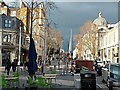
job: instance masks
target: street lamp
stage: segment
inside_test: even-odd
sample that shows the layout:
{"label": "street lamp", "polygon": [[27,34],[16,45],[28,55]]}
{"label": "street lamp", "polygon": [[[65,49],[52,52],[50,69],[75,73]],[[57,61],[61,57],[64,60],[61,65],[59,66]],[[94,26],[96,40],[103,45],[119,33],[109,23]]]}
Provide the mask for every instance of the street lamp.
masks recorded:
{"label": "street lamp", "polygon": [[44,56],[43,69],[43,73],[45,73],[45,67],[46,55],[46,29],[44,32]]}
{"label": "street lamp", "polygon": [[[46,37],[47,39],[46,35],[47,31],[46,29],[44,30],[40,29],[43,31],[44,31],[44,52],[43,65],[43,75],[45,72],[45,68],[46,56],[46,49],[47,51],[46,46]],[[42,24],[38,25],[41,27],[44,27],[44,25]]]}
{"label": "street lamp", "polygon": [[20,65],[21,55],[21,28],[22,26],[20,21],[20,28],[19,41],[19,52],[18,56],[19,54],[18,59],[18,65]]}

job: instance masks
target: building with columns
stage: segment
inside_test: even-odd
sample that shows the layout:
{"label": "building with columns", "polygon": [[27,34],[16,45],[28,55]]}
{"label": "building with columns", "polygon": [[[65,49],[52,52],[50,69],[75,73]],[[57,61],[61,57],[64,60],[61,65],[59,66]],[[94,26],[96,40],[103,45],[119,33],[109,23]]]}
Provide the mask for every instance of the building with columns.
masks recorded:
{"label": "building with columns", "polygon": [[118,34],[119,28],[119,26],[120,22],[117,23],[111,26],[105,30],[105,34],[103,36],[100,32],[100,36],[99,39],[100,37],[99,41],[100,39],[99,44],[99,50],[98,48],[99,52],[100,58],[101,59],[106,62],[106,61],[110,61],[112,63],[120,63],[119,58],[119,40],[118,42],[119,36],[118,37],[119,32]]}
{"label": "building with columns", "polygon": [[120,23],[120,22],[118,22],[115,24],[109,24],[105,18],[103,17],[101,11],[99,14],[99,17],[94,20],[93,23],[97,26],[98,32],[98,53],[99,59],[100,59],[106,63],[107,62],[116,63],[120,63],[119,56],[119,44],[118,40],[119,42],[119,38],[118,36],[119,32],[117,31],[119,31],[119,27],[118,27]]}
{"label": "building with columns", "polygon": [[[114,24],[108,23],[106,19],[103,17],[101,11],[98,15],[98,16],[94,21],[93,19],[93,24],[95,24],[97,32],[96,37],[97,40],[96,41],[97,45],[96,43],[97,48],[96,55],[97,55],[96,58],[103,61],[105,63],[109,62],[114,63],[120,63],[119,56],[120,52],[119,49],[120,51],[119,46],[120,46],[119,42],[120,38],[119,37],[120,29],[119,24],[120,26],[120,21]],[[92,54],[89,48],[82,44],[79,44],[82,42],[78,42],[77,46],[78,45],[83,45],[81,50],[79,51],[76,45],[77,52],[76,50],[75,54],[76,52],[78,56],[80,52],[81,53],[79,58],[82,57],[82,59],[94,59],[90,57],[93,55]],[[88,33],[86,33],[82,38],[83,41],[86,36],[88,37]]]}

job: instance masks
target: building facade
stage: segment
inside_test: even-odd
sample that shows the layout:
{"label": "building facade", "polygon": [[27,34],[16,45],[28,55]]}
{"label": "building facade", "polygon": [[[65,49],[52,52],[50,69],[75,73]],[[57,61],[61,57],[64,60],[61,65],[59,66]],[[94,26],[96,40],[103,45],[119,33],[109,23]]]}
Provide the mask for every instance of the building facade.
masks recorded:
{"label": "building facade", "polygon": [[100,44],[99,48],[100,60],[101,58],[104,62],[108,62],[106,61],[113,63],[120,63],[119,58],[119,35],[118,37],[119,31],[118,33],[119,29],[119,26],[120,22],[119,22],[115,24],[114,23],[114,27],[113,25],[108,28],[104,31],[106,31],[106,33],[100,37],[99,46]]}
{"label": "building facade", "polygon": [[118,37],[119,31],[119,27],[118,27],[120,22],[118,22],[115,24],[108,24],[108,23],[104,17],[103,19],[102,13],[99,13],[99,17],[94,20],[93,23],[97,26],[98,32],[98,56],[100,60],[104,61],[104,63],[110,62],[113,63],[120,63],[119,58],[119,35]]}
{"label": "building facade", "polygon": [[[105,18],[103,17],[101,11],[98,16],[94,21],[93,19],[93,24],[95,24],[97,32],[96,37],[96,44],[97,42],[96,47],[97,45],[96,58],[97,60],[101,60],[105,63],[109,62],[114,63],[120,63],[119,56],[120,52],[118,51],[120,51],[119,46],[120,46],[119,41],[120,40],[119,35],[120,31],[119,33],[120,30],[119,25],[120,25],[120,21],[115,24],[109,24]],[[82,57],[84,59],[91,59],[91,57],[94,59],[92,56],[92,54],[90,48],[89,48],[83,44],[79,44],[82,43],[82,41],[78,43],[78,45],[82,45],[82,47],[80,51],[81,55],[80,53],[80,57]],[[87,40],[86,39],[86,37],[90,36],[89,35],[87,32],[82,38],[83,41]],[[78,50],[76,53],[78,53],[78,56],[79,54]]]}
{"label": "building facade", "polygon": [[[22,21],[23,25],[23,32],[25,36],[25,38],[24,38],[26,41],[27,45],[26,45],[27,47],[25,48],[21,48],[21,53],[23,52],[26,52],[23,54],[22,53],[20,57],[20,61],[21,59],[23,63],[24,62],[23,57],[23,55],[27,56],[24,54],[27,54],[29,46],[28,46],[29,44],[30,35],[31,27],[31,23],[32,21],[32,35],[35,42],[36,52],[37,50],[37,54],[38,58],[39,56],[43,57],[44,51],[44,35],[45,31],[44,33],[45,27],[45,19],[46,15],[43,3],[41,1],[41,4],[37,6],[37,7],[33,9],[33,14],[31,15],[31,7],[27,6],[25,3],[20,0],[20,1],[16,4],[16,3],[12,4],[9,3],[9,5],[7,5],[3,2],[0,2],[1,7],[0,10],[0,14],[4,14],[8,16],[15,17]],[[33,20],[31,21],[31,16],[33,17]],[[15,4],[17,5],[15,5],[15,6],[14,8],[14,4]],[[20,40],[24,41],[23,39]],[[23,45],[22,43],[21,45]],[[27,58],[26,59],[27,61]]]}
{"label": "building facade", "polygon": [[0,14],[4,14],[3,13],[6,15],[10,15],[10,11],[9,7],[5,4],[6,3],[1,0],[0,3]]}
{"label": "building facade", "polygon": [[[5,65],[6,62],[9,58],[12,62],[14,58],[15,59],[18,59],[19,55],[19,44],[20,42],[19,43],[20,36],[20,32],[21,34],[21,61],[24,60],[26,60],[26,55],[27,57],[26,53],[26,49],[28,45],[27,44],[26,39],[25,41],[26,36],[23,32],[24,28],[22,23],[19,19],[15,17],[7,16],[5,14],[1,14],[3,15],[0,15],[0,39],[1,37],[0,42],[0,50],[2,58],[1,59],[3,65]],[[21,28],[21,33],[20,31]]]}

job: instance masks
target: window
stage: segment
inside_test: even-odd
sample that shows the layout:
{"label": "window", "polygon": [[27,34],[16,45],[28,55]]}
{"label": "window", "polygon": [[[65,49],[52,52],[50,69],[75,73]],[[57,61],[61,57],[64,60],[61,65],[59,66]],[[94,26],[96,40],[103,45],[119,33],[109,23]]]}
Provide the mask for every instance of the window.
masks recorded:
{"label": "window", "polygon": [[117,58],[117,63],[119,63],[119,58]]}
{"label": "window", "polygon": [[5,14],[5,10],[1,10],[0,13],[1,14]]}
{"label": "window", "polygon": [[33,26],[37,25],[36,24],[36,20],[33,21]]}
{"label": "window", "polygon": [[16,38],[16,44],[19,44],[19,35],[17,35]]}
{"label": "window", "polygon": [[16,16],[16,11],[12,11],[11,14],[11,16]]}
{"label": "window", "polygon": [[36,20],[34,20],[33,25],[34,28],[33,29],[34,32],[36,29]]}
{"label": "window", "polygon": [[11,35],[4,35],[3,38],[3,42],[10,42],[11,40]]}
{"label": "window", "polygon": [[112,59],[114,59],[114,47],[112,50]]}
{"label": "window", "polygon": [[36,11],[33,11],[33,16],[35,19],[36,15]]}
{"label": "window", "polygon": [[110,50],[108,50],[108,59],[110,59]]}
{"label": "window", "polygon": [[5,28],[11,28],[11,25],[12,21],[10,20],[5,20]]}

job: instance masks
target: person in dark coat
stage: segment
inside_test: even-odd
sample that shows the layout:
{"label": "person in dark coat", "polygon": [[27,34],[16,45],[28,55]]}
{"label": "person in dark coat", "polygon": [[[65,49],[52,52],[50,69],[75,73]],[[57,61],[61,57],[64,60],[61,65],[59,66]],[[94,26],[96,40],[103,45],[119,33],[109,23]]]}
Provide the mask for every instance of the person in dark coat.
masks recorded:
{"label": "person in dark coat", "polygon": [[28,62],[27,60],[24,64],[24,69],[25,71],[28,66]]}
{"label": "person in dark coat", "polygon": [[74,73],[80,73],[81,68],[80,68],[78,64],[76,64],[75,69],[76,72]]}
{"label": "person in dark coat", "polygon": [[96,73],[97,72],[98,66],[97,60],[95,60],[95,65],[94,63],[95,69]]}
{"label": "person in dark coat", "polygon": [[100,66],[99,65],[97,70],[98,76],[102,76],[102,67]]}
{"label": "person in dark coat", "polygon": [[8,59],[6,65],[7,74],[8,76],[11,68],[11,63],[10,59]]}
{"label": "person in dark coat", "polygon": [[14,73],[16,71],[17,63],[17,62],[15,58],[14,61],[12,63],[12,69]]}
{"label": "person in dark coat", "polygon": [[74,65],[74,61],[72,61],[71,66],[71,70],[70,71],[72,75],[74,75],[74,71],[75,69]]}

